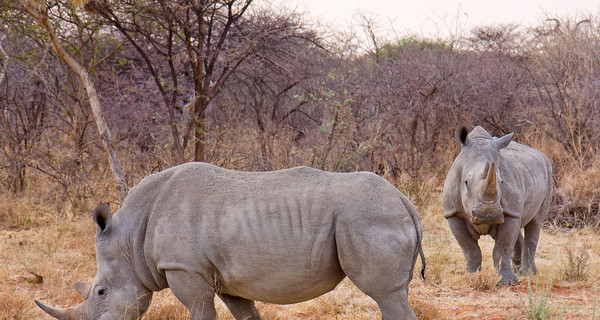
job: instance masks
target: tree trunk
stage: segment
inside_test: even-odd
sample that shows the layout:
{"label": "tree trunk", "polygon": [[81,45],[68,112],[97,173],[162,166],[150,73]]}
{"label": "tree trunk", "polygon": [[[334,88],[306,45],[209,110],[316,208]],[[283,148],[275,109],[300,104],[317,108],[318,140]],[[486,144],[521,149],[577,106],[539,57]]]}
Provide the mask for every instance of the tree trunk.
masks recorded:
{"label": "tree trunk", "polygon": [[85,87],[93,115],[103,144],[107,151],[109,164],[114,176],[118,189],[119,195],[123,200],[128,190],[126,181],[117,155],[112,145],[110,131],[105,120],[104,114],[95,89],[86,69],[77,62],[72,56],[67,53],[56,36],[48,21],[47,14],[44,8],[40,5],[39,12],[29,6],[31,5],[24,2],[24,8],[27,13],[31,15],[34,19],[47,33],[51,44],[59,56],[67,65],[70,69],[78,75]]}
{"label": "tree trunk", "polygon": [[195,140],[194,151],[194,161],[205,161],[206,131],[206,119],[205,112],[207,103],[206,99],[197,99],[195,110],[195,116],[194,120],[195,124],[194,134]]}
{"label": "tree trunk", "polygon": [[9,58],[2,46],[2,42],[4,39],[4,37],[1,37],[0,40],[0,57],[1,61],[0,70],[0,84],[3,81],[6,74],[6,67],[8,63]]}
{"label": "tree trunk", "polygon": [[26,172],[26,166],[24,165],[24,161],[19,160],[20,157],[15,157],[13,164],[13,178],[10,187],[13,194],[21,195],[24,191],[26,186],[26,182],[25,178]]}

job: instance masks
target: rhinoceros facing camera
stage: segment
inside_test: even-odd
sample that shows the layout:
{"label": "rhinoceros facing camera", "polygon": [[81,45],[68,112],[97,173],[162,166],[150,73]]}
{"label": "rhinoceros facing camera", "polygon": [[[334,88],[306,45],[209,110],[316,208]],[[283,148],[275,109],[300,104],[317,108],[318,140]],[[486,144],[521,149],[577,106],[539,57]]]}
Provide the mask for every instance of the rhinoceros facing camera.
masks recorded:
{"label": "rhinoceros facing camera", "polygon": [[[492,137],[486,130],[478,126],[468,134],[465,126],[457,126],[455,137],[462,147],[448,173],[443,190],[444,215],[465,256],[468,273],[480,270],[482,261],[481,252],[477,241],[481,235],[490,235],[495,241],[493,252],[493,262],[501,277],[499,285],[517,284],[518,279],[511,269],[511,257],[515,268],[522,273],[536,273],[534,258],[541,227],[547,215],[552,197],[552,167],[546,156],[536,149],[511,141],[514,134],[508,134],[499,138]],[[520,232],[523,227],[525,236]]]}
{"label": "rhinoceros facing camera", "polygon": [[410,201],[391,184],[373,173],[330,173],[306,167],[259,173],[231,171],[203,163],[190,163],[174,167],[146,178],[130,190],[122,206],[113,216],[105,204],[94,209],[93,218],[97,225],[96,246],[98,270],[92,283],[78,282],[75,287],[85,299],[80,305],[68,310],[49,307],[36,301],[43,310],[58,319],[138,319],[150,305],[152,293],[169,287],[178,299],[189,309],[194,320],[216,318],[214,303],[215,293],[223,300],[236,319],[260,319],[254,300],[283,304],[294,303],[311,299],[331,290],[346,276],[378,303],[384,319],[416,319],[406,299],[417,256],[423,257],[421,246],[422,228],[419,216]]}

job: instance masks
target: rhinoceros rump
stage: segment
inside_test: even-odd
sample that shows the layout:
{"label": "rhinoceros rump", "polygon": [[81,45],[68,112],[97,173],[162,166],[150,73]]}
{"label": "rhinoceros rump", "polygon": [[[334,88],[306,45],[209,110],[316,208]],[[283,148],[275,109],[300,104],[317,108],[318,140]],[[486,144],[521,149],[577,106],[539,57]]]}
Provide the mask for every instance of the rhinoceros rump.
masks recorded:
{"label": "rhinoceros rump", "polygon": [[422,228],[419,216],[410,201],[391,184],[373,173],[330,173],[306,167],[259,173],[231,171],[203,163],[190,163],[171,168],[145,178],[129,192],[122,206],[113,216],[106,205],[99,205],[92,214],[97,225],[96,241],[97,275],[91,283],[77,282],[76,287],[85,300],[73,309],[65,310],[48,307],[36,301],[43,310],[58,319],[137,319],[148,309],[153,292],[169,287],[175,295],[190,311],[193,319],[215,319],[214,295],[219,295],[236,319],[260,319],[254,300],[283,304],[294,303],[314,298],[333,289],[346,276],[378,303],[384,319],[416,319],[407,301],[408,288],[418,253],[423,258],[421,246]]}
{"label": "rhinoceros rump", "polygon": [[[478,242],[480,235],[489,234],[495,241],[493,252],[493,262],[501,277],[500,285],[517,283],[518,279],[511,269],[511,255],[514,267],[522,273],[536,273],[534,258],[541,227],[548,211],[552,196],[552,167],[547,157],[537,150],[512,141],[512,133],[496,139],[481,127],[476,127],[469,135],[465,126],[457,126],[455,137],[462,147],[461,151],[450,168],[444,185],[443,196],[444,215],[465,256],[468,272],[475,272],[481,269],[481,252]],[[525,236],[520,232],[523,227]]]}

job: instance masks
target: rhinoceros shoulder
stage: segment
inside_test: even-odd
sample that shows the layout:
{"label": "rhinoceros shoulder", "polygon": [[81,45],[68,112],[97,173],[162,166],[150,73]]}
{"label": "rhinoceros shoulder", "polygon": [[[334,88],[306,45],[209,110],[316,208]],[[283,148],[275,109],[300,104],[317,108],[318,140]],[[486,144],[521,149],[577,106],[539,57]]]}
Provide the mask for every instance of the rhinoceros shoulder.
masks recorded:
{"label": "rhinoceros shoulder", "polygon": [[540,169],[543,167],[545,167],[551,170],[551,164],[549,160],[544,153],[535,148],[512,141],[505,149],[499,150],[503,160],[510,163],[514,165],[533,166]]}

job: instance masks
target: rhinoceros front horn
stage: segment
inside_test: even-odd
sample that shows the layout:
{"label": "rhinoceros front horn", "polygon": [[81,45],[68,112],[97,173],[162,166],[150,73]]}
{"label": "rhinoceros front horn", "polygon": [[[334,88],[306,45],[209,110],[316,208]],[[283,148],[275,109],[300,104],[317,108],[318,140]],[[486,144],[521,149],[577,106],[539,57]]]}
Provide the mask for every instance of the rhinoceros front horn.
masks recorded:
{"label": "rhinoceros front horn", "polygon": [[50,315],[57,319],[64,320],[76,320],[78,319],[77,314],[77,308],[66,310],[58,308],[47,306],[40,302],[36,300],[34,300],[37,306]]}
{"label": "rhinoceros front horn", "polygon": [[483,200],[486,202],[492,202],[496,201],[498,194],[496,179],[495,165],[492,161],[491,165],[486,165],[486,169],[484,173],[485,179],[483,186]]}

